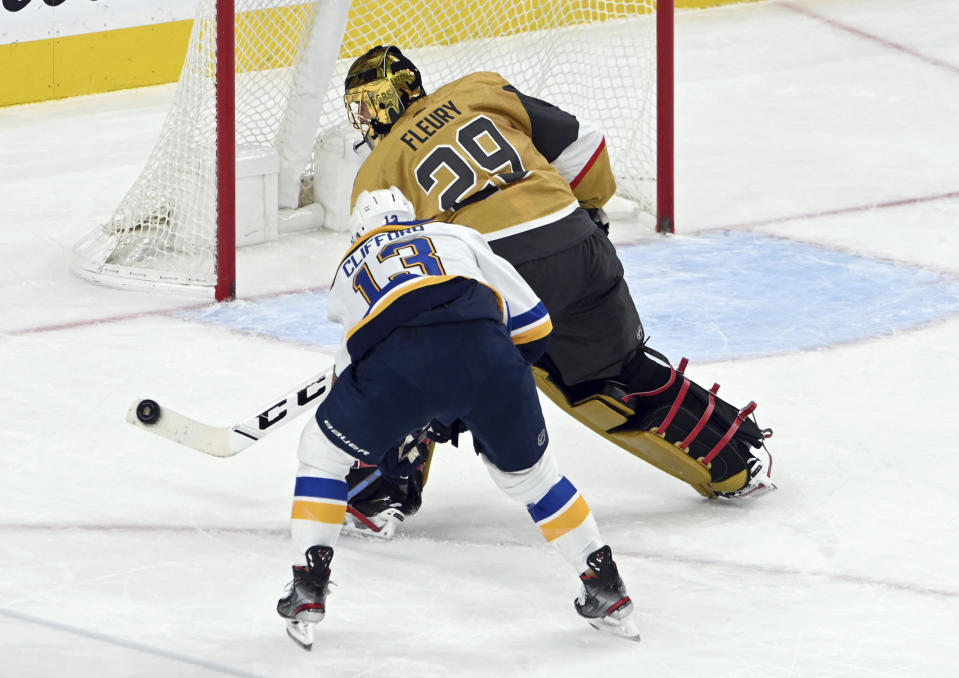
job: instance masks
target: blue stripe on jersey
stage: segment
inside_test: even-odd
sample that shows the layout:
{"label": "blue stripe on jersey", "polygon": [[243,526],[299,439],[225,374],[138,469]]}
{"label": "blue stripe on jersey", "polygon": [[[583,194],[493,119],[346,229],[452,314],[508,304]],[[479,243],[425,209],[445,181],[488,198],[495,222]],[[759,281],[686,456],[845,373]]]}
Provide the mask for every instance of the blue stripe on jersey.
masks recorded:
{"label": "blue stripe on jersey", "polygon": [[548,315],[546,308],[542,302],[538,302],[533,308],[517,316],[510,317],[508,328],[510,333],[516,330],[539,320]]}
{"label": "blue stripe on jersey", "polygon": [[567,504],[577,493],[576,488],[564,475],[547,493],[543,498],[536,503],[528,505],[527,509],[533,520],[537,523],[555,514]]}
{"label": "blue stripe on jersey", "polygon": [[[347,334],[347,348],[353,361],[362,356],[397,327],[426,312],[430,312],[431,324],[457,322],[480,319],[491,319],[502,323],[502,315],[496,295],[489,287],[473,279],[455,276],[450,280],[414,289],[403,294],[350,330]],[[420,276],[426,281],[434,276]]]}
{"label": "blue stripe on jersey", "polygon": [[322,478],[302,476],[296,478],[294,496],[301,497],[309,497],[346,502],[347,498],[348,488],[346,481],[327,478]]}

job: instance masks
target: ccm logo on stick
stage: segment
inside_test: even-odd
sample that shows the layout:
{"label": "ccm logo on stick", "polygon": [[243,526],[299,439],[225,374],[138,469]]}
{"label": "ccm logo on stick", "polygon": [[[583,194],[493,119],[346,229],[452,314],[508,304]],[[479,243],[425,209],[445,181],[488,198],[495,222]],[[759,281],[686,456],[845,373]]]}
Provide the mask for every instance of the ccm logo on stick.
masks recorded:
{"label": "ccm logo on stick", "polygon": [[[258,428],[262,431],[268,428],[286,417],[288,411],[287,404],[289,399],[286,398],[258,415]],[[298,390],[296,394],[296,402],[298,407],[302,407],[321,395],[327,390],[326,381],[327,377],[325,375],[318,380]]]}

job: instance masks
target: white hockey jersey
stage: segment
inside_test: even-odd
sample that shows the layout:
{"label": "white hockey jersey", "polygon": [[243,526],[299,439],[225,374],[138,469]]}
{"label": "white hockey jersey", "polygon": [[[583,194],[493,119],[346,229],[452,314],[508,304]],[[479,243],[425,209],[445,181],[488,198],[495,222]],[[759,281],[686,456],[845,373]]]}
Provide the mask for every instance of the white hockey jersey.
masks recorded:
{"label": "white hockey jersey", "polygon": [[[509,262],[493,253],[480,233],[468,227],[433,221],[384,225],[366,233],[351,246],[338,266],[328,300],[328,318],[345,326],[345,334],[336,356],[335,371],[337,375],[381,340],[393,329],[428,309],[440,306],[460,297],[468,287],[480,283],[493,291],[499,307],[499,321],[506,326],[514,343],[520,345],[542,342],[552,332],[552,323],[544,305]],[[463,315],[462,320],[489,317],[489,311],[478,307],[474,315]]]}

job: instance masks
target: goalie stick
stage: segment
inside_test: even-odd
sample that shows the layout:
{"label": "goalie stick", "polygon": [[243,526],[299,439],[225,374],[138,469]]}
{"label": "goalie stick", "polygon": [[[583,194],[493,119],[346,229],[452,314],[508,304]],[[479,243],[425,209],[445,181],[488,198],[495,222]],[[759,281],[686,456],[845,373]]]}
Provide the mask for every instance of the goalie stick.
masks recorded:
{"label": "goalie stick", "polygon": [[230,427],[217,427],[202,423],[150,399],[135,400],[127,412],[127,421],[137,427],[209,455],[220,457],[232,457],[310,409],[314,409],[329,392],[333,379],[333,369],[328,368],[252,415]]}

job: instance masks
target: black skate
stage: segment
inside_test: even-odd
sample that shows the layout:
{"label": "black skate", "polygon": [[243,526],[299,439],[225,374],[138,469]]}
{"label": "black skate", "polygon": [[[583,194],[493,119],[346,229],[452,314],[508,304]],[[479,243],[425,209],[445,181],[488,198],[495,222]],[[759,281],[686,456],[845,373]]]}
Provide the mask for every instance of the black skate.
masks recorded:
{"label": "black skate", "polygon": [[[410,516],[416,513],[422,503],[422,491],[423,475],[421,470],[416,470],[407,478],[388,478],[376,473],[377,469],[370,467],[351,470],[347,480],[352,492],[356,487],[361,489],[349,501],[349,508],[344,524],[343,531],[348,534],[390,539],[394,536],[397,526]],[[371,481],[364,485],[367,480]]]}
{"label": "black skate", "polygon": [[629,618],[633,611],[633,605],[613,559],[610,547],[606,545],[588,555],[587,564],[590,569],[580,575],[582,590],[579,597],[573,601],[578,614],[583,617],[596,629],[639,642],[640,637],[634,621]]}
{"label": "black skate", "polygon": [[771,480],[772,457],[764,444],[757,450],[749,450],[741,454],[743,458],[747,477],[745,484],[737,490],[729,492],[717,492],[717,496],[729,499],[739,499],[748,497],[754,499],[778,489]]}
{"label": "black skate", "polygon": [[330,564],[333,554],[331,547],[317,545],[309,548],[306,552],[307,566],[293,566],[293,579],[287,586],[284,597],[277,602],[277,613],[286,620],[287,632],[291,639],[306,650],[311,650],[313,639],[313,627],[325,617],[325,603],[329,588]]}

